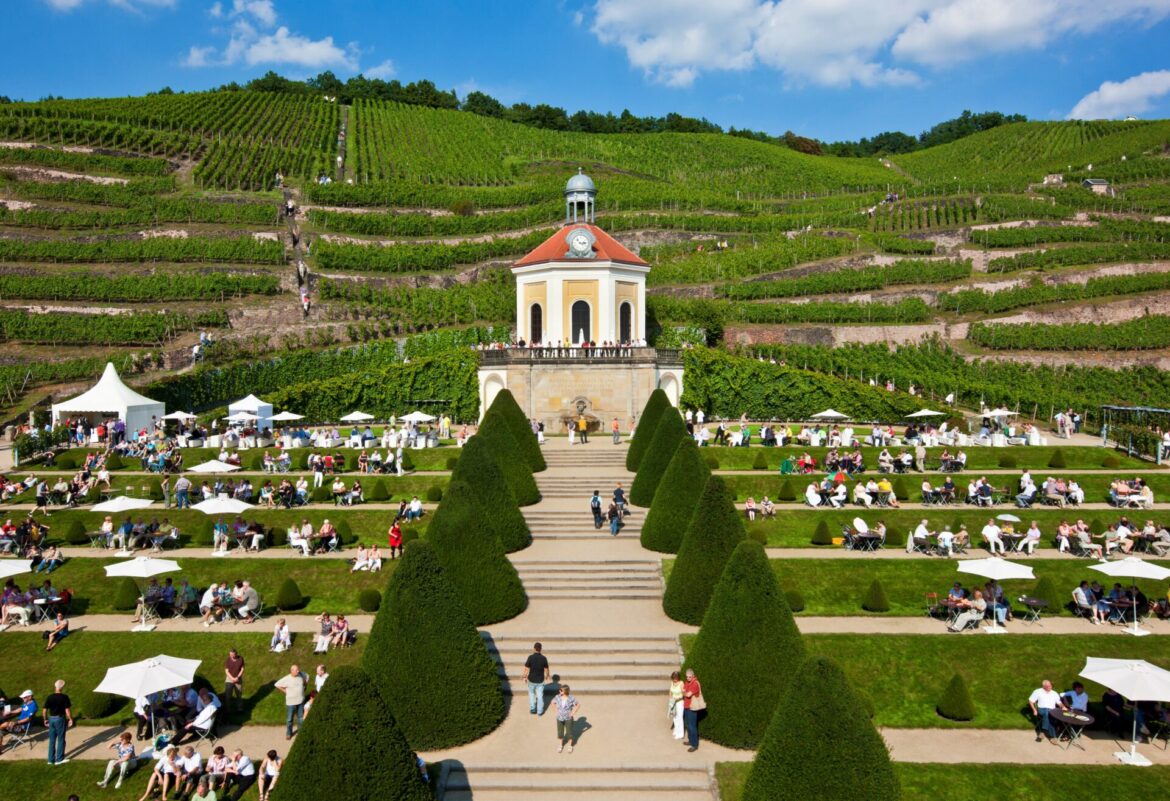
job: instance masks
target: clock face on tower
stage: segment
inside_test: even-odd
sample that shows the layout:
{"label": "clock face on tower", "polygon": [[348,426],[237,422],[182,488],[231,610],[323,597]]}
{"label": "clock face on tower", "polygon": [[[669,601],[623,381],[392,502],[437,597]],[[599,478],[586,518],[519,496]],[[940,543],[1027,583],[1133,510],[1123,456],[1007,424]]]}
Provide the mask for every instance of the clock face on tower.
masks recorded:
{"label": "clock face on tower", "polygon": [[594,258],[593,247],[595,240],[594,234],[585,228],[578,228],[571,231],[566,237],[566,241],[569,249],[565,256],[572,258]]}

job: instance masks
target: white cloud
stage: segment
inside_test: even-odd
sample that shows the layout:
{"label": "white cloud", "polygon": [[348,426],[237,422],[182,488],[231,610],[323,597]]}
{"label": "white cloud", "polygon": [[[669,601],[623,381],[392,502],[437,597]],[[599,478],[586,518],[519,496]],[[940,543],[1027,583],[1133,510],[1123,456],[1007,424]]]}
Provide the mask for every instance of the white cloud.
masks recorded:
{"label": "white cloud", "polygon": [[[232,0],[231,8],[226,10],[221,2],[217,2],[208,10],[211,17],[231,20],[229,29],[213,28],[213,33],[230,36],[222,50],[212,45],[190,47],[181,64],[192,68],[235,65],[241,63],[254,66],[262,64],[291,65],[312,69],[336,67],[357,71],[359,51],[354,43],[343,47],[335,44],[331,35],[315,40],[291,31],[284,25],[269,33],[261,33],[276,23],[278,16],[273,0]],[[373,69],[388,75],[394,70],[392,62],[386,61]],[[170,0],[148,0],[152,2],[162,2]]]}
{"label": "white cloud", "polygon": [[74,9],[81,5],[86,0],[45,0],[46,4],[55,10],[66,12]]}
{"label": "white cloud", "polygon": [[287,27],[281,26],[274,33],[261,36],[249,45],[244,52],[244,59],[249,65],[266,64],[290,64],[308,68],[343,67],[352,70],[357,70],[357,62],[352,53],[335,45],[332,37],[328,36],[318,40],[314,40],[290,32]]}
{"label": "white cloud", "polygon": [[188,67],[204,67],[212,64],[215,51],[215,47],[209,46],[203,47],[193,46],[189,50],[187,56],[182,60],[181,65]]}
{"label": "white cloud", "polygon": [[[144,7],[151,8],[174,8],[178,0],[107,0],[109,5],[131,12],[138,13],[144,10]],[[71,12],[84,4],[89,0],[44,0],[45,3],[53,9],[60,12]]]}
{"label": "white cloud", "polygon": [[1106,81],[1098,88],[1081,99],[1068,115],[1068,119],[1106,119],[1139,114],[1152,108],[1153,101],[1170,93],[1170,69],[1143,73],[1119,82]]}
{"label": "white cloud", "polygon": [[722,0],[597,0],[592,10],[592,32],[603,43],[623,47],[632,66],[640,69],[652,80],[673,86],[687,87],[704,71],[749,69],[761,65],[778,71],[789,83],[810,83],[834,87],[912,84],[920,80],[917,69],[943,67],[995,53],[1042,48],[1064,35],[1092,33],[1112,24],[1152,25],[1170,16],[1170,0],[882,0]]}
{"label": "white cloud", "polygon": [[217,1],[210,8],[208,12],[209,16],[216,19],[222,18],[224,13],[222,3]]}
{"label": "white cloud", "polygon": [[364,75],[369,78],[387,80],[393,77],[396,73],[396,68],[392,60],[387,59],[375,66],[364,71]]}
{"label": "white cloud", "polygon": [[276,24],[277,14],[272,0],[233,0],[233,6],[228,17],[250,16],[265,27],[271,27]]}

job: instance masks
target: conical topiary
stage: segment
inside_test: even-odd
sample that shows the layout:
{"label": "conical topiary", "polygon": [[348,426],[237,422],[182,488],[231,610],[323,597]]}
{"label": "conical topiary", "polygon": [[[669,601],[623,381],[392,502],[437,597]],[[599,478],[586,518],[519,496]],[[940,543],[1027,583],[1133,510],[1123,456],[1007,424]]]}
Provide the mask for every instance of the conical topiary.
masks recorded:
{"label": "conical topiary", "polygon": [[148,483],[148,496],[151,501],[164,501],[164,495],[160,479],[154,478]]}
{"label": "conical topiary", "polygon": [[1043,576],[1037,583],[1030,595],[1035,598],[1045,601],[1047,605],[1046,609],[1051,613],[1058,613],[1063,602],[1064,597],[1059,592],[1055,584],[1050,576]]}
{"label": "conical topiary", "polygon": [[478,431],[467,444],[476,439],[486,445],[513,493],[516,501],[521,507],[539,502],[541,496],[530,468],[521,449],[501,413],[494,413],[489,410],[482,422]]}
{"label": "conical topiary", "polygon": [[284,579],[277,592],[275,603],[278,610],[285,611],[297,609],[304,604],[304,598],[296,582],[291,576]]}
{"label": "conical topiary", "polygon": [[1063,450],[1059,448],[1056,448],[1048,462],[1048,467],[1059,469],[1063,469],[1067,467],[1067,464]]}
{"label": "conical topiary", "polygon": [[939,701],[936,710],[939,715],[950,720],[967,721],[974,719],[976,711],[967,683],[961,675],[956,673],[952,678]]}
{"label": "conical topiary", "polygon": [[824,657],[812,657],[795,673],[790,685],[773,715],[744,785],[742,801],[774,801],[777,797],[823,801],[898,801],[902,793],[884,742],[872,723],[863,698],[851,688],[838,664]]}
{"label": "conical topiary", "polygon": [[136,609],[138,600],[141,594],[138,586],[132,578],[127,577],[123,577],[117,586],[114,597],[113,605],[115,610],[122,611],[130,611]]}
{"label": "conical topiary", "polygon": [[761,449],[756,451],[752,464],[752,470],[764,470],[768,469],[767,457],[764,451]]}
{"label": "conical topiary", "polygon": [[383,478],[377,478],[370,489],[365,495],[366,502],[387,502],[390,498],[390,494]]}
{"label": "conical topiary", "polygon": [[715,588],[700,629],[687,657],[686,668],[693,668],[701,681],[709,712],[701,722],[702,737],[732,748],[757,748],[792,675],[804,661],[804,648],[799,631],[762,545],[746,540],[736,546]]}
{"label": "conical topiary", "polygon": [[776,496],[776,500],[790,502],[796,500],[797,496],[793,485],[791,479],[785,478]]}
{"label": "conical topiary", "polygon": [[528,525],[504,476],[492,455],[487,441],[472,436],[461,450],[461,455],[451,478],[452,481],[462,481],[471,487],[480,506],[484,522],[497,536],[507,552],[513,552],[527,547],[531,542],[531,535]]}
{"label": "conical topiary", "polygon": [[105,461],[105,466],[108,470],[113,471],[123,469],[124,465],[123,460],[117,452],[111,452],[107,457]]}
{"label": "conical topiary", "polygon": [[823,519],[818,522],[811,540],[813,545],[826,546],[832,544],[832,535],[827,520]]}
{"label": "conical topiary", "polygon": [[531,424],[509,390],[504,388],[496,394],[490,408],[496,410],[503,416],[526,459],[532,472],[541,472],[547,468],[540,446]]}
{"label": "conical topiary", "polygon": [[662,414],[665,410],[673,408],[668,397],[662,389],[656,389],[651,394],[642,410],[641,414],[635,419],[635,434],[629,445],[626,460],[627,471],[634,472],[638,470],[641,460],[649,445]]}
{"label": "conical topiary", "polygon": [[513,617],[523,611],[527,602],[525,591],[515,568],[507,558],[503,546],[487,522],[473,490],[463,481],[451,481],[443,501],[435,512],[426,531],[426,539],[431,542],[448,577],[455,586],[464,605],[478,627]]}
{"label": "conical topiary", "polygon": [[85,545],[89,543],[88,533],[85,526],[80,519],[75,518],[69,522],[69,526],[65,533],[65,541],[70,545]]}
{"label": "conical topiary", "polygon": [[713,475],[709,477],[687,529],[667,582],[663,603],[664,610],[672,619],[693,625],[701,623],[714,589],[732,552],[745,537],[743,520],[732,502],[730,493],[721,477]]}
{"label": "conical topiary", "polygon": [[[469,613],[461,605],[458,593],[445,574],[431,544],[425,541],[410,542],[390,579],[382,607],[371,628],[362,663],[414,748],[439,750],[469,742],[491,732],[505,716],[502,683],[495,664]],[[458,704],[452,704],[452,688],[457,688]]]}
{"label": "conical topiary", "polygon": [[880,580],[874,579],[864,597],[861,605],[864,610],[877,613],[888,612],[890,608],[888,599]]}
{"label": "conical topiary", "polygon": [[395,718],[377,691],[370,691],[376,685],[362,669],[354,666],[334,667],[288,753],[281,774],[278,793],[282,801],[317,801],[330,790],[322,784],[322,776],[330,776],[330,787],[344,788],[343,797],[392,801],[433,801],[433,792],[423,780],[414,755]]}
{"label": "conical topiary", "polygon": [[660,417],[658,425],[650,444],[642,458],[636,475],[630,489],[630,502],[638,506],[649,507],[653,502],[655,493],[680,441],[687,438],[685,426],[676,410],[672,409]]}
{"label": "conical topiary", "polygon": [[684,534],[710,473],[703,461],[698,448],[693,439],[683,438],[678,445],[654,496],[654,500],[646,516],[641,533],[641,544],[645,549],[666,553],[677,553]]}

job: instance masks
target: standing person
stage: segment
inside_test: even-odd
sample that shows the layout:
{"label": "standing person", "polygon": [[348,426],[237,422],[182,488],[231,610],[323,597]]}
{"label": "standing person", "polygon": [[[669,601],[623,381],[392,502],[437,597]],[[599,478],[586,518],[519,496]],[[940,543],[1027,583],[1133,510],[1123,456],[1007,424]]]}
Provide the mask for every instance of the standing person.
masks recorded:
{"label": "standing person", "polygon": [[588,423],[584,415],[580,414],[576,424],[577,432],[579,436],[581,444],[588,444]]}
{"label": "standing person", "polygon": [[192,485],[189,479],[184,475],[180,474],[174,485],[176,496],[176,508],[181,510],[189,506],[189,493]]}
{"label": "standing person", "polygon": [[43,708],[44,723],[48,730],[48,765],[63,764],[69,761],[65,756],[66,743],[65,738],[67,728],[73,726],[74,722],[71,713],[71,701],[68,695],[62,691],[66,683],[62,680],[57,680],[54,684],[54,692],[46,697]]}
{"label": "standing person", "polygon": [[542,653],[542,643],[536,642],[533,646],[533,653],[528,656],[524,666],[523,676],[526,680],[527,684],[530,713],[539,716],[543,714],[545,702],[545,686],[550,677],[548,660]]}
{"label": "standing person", "polygon": [[286,740],[291,740],[293,736],[293,723],[295,719],[298,732],[303,722],[303,711],[306,681],[297,664],[292,664],[289,674],[275,682],[274,687],[285,695],[286,713]]}
{"label": "standing person", "polygon": [[1056,733],[1049,714],[1056,708],[1068,709],[1058,692],[1053,690],[1052,681],[1044,680],[1040,688],[1035,689],[1029,698],[1028,703],[1037,725],[1037,733],[1036,742],[1042,742],[1041,731],[1051,740],[1056,739]]}
{"label": "standing person", "polygon": [[164,509],[171,509],[171,475],[165,473],[160,483],[162,492],[164,496]]}
{"label": "standing person", "polygon": [[240,710],[243,705],[242,700],[244,681],[245,660],[239,654],[236,648],[231,648],[224,663],[225,677],[224,691],[222,702],[226,709],[231,707],[233,696],[236,700],[235,709]]}
{"label": "standing person", "polygon": [[619,481],[613,491],[613,502],[617,505],[619,514],[624,517],[626,513],[626,501],[625,492],[621,483]]}
{"label": "standing person", "polygon": [[614,417],[611,424],[612,440],[614,445],[620,444],[620,425],[617,417]]}
{"label": "standing person", "polygon": [[698,720],[698,713],[706,708],[702,693],[701,686],[695,675],[693,669],[687,669],[683,691],[684,710],[683,714],[688,752],[694,752],[699,746]]}
{"label": "standing person", "polygon": [[673,738],[677,740],[682,740],[684,736],[684,683],[678,670],[671,673],[671,681],[669,692],[668,716],[672,730]]}
{"label": "standing person", "polygon": [[395,559],[402,555],[402,548],[403,548],[401,527],[397,518],[392,524],[388,533],[388,543],[390,551],[390,558]]}
{"label": "standing person", "polygon": [[268,801],[271,792],[277,783],[283,762],[275,750],[269,750],[260,767],[260,778],[259,801]]}
{"label": "standing person", "polygon": [[574,747],[574,718],[580,709],[580,705],[571,693],[568,685],[562,684],[554,701],[556,708],[556,721],[558,744],[557,753],[561,753],[567,745],[568,752],[572,754]]}
{"label": "standing person", "polygon": [[617,536],[621,526],[621,515],[620,510],[616,502],[611,502],[607,512],[607,516],[609,523],[612,536]]}
{"label": "standing person", "polygon": [[599,490],[595,490],[590,500],[590,508],[592,512],[594,521],[595,529],[600,529],[603,524],[603,519],[601,502],[599,494]]}

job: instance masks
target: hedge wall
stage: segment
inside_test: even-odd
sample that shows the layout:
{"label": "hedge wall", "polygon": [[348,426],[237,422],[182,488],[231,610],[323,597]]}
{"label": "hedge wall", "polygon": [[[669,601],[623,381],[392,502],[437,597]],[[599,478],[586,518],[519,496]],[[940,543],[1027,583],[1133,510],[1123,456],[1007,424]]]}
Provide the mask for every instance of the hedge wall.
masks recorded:
{"label": "hedge wall", "polygon": [[462,481],[471,487],[480,506],[485,525],[494,531],[507,552],[513,552],[527,547],[531,542],[531,534],[526,521],[506,480],[490,450],[490,442],[473,435],[461,450],[461,454],[451,477],[451,481]]}
{"label": "hedge wall", "polygon": [[633,472],[637,471],[642,458],[648,446],[659,421],[664,410],[671,408],[671,404],[668,397],[662,389],[655,389],[651,394],[640,415],[635,420],[635,435],[631,441],[627,452],[626,463],[627,470]]}
{"label": "hedge wall", "polygon": [[735,548],[746,537],[743,521],[722,479],[714,475],[709,477],[683,539],[678,556],[669,575],[663,601],[664,611],[672,619],[693,625],[701,624],[711,596],[727,562]]}
{"label": "hedge wall", "polygon": [[633,504],[644,507],[652,506],[655,493],[680,441],[687,438],[687,431],[681,417],[673,408],[661,415],[653,436],[639,464],[638,470],[630,489],[630,500]]}
{"label": "hedge wall", "polygon": [[684,437],[676,449],[654,495],[653,502],[646,516],[641,533],[641,544],[646,549],[666,553],[677,553],[685,532],[710,473],[693,439]]}

